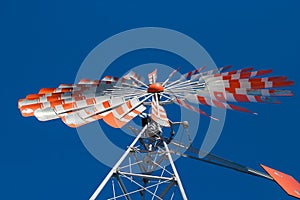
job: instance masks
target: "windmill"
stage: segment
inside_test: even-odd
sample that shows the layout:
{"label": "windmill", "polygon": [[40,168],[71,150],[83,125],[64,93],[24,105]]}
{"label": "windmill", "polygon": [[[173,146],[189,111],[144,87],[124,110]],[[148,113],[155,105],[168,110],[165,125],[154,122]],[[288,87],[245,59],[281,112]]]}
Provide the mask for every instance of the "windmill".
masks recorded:
{"label": "windmill", "polygon": [[[292,91],[283,89],[279,90],[278,87],[287,87],[293,85],[293,81],[288,81],[286,76],[266,77],[273,70],[255,70],[251,68],[230,71],[231,65],[215,70],[207,70],[203,67],[182,75],[178,79],[172,80],[179,69],[173,70],[163,82],[157,82],[157,69],[148,74],[148,83],[142,77],[132,71],[120,78],[106,76],[99,80],[81,80],[76,84],[62,84],[55,88],[42,88],[38,94],[31,94],[19,100],[18,105],[22,115],[26,117],[34,116],[41,121],[46,121],[59,118],[68,126],[75,128],[101,119],[110,126],[116,128],[121,128],[137,117],[141,117],[141,126],[137,128],[129,126],[135,137],[122,156],[107,175],[89,199],[95,199],[100,196],[104,199],[174,199],[180,197],[187,200],[187,196],[173,160],[174,155],[181,156],[205,162],[274,181],[278,184],[291,196],[300,198],[300,184],[292,177],[277,170],[261,165],[266,173],[251,168],[225,159],[207,152],[202,151],[194,147],[189,137],[188,121],[174,122],[168,117],[164,106],[168,104],[174,104],[214,120],[219,120],[201,110],[198,105],[203,105],[255,114],[249,110],[231,103],[232,102],[278,103],[275,96],[292,96]],[[176,126],[183,126],[182,136],[187,138],[186,142],[174,139]],[[108,192],[104,194],[103,190],[110,191],[110,196],[105,196]]]}

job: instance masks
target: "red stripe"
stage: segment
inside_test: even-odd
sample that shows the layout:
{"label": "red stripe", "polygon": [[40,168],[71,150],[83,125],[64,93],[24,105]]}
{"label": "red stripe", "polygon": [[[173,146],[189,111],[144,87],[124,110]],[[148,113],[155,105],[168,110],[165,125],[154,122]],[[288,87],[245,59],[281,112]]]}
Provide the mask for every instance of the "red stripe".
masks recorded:
{"label": "red stripe", "polygon": [[220,108],[224,108],[225,110],[226,107],[224,103],[214,100],[212,100],[212,103],[216,106]]}
{"label": "red stripe", "polygon": [[188,72],[187,76],[185,77],[188,78],[192,75],[192,73],[194,72]]}
{"label": "red stripe", "polygon": [[229,104],[230,107],[234,110],[236,110],[244,112],[250,112],[250,111],[244,108],[237,106]]}
{"label": "red stripe", "polygon": [[234,88],[225,88],[226,91],[232,93],[236,93],[236,89]]}
{"label": "red stripe", "polygon": [[239,80],[230,80],[229,82],[230,88],[240,88],[240,84]]}
{"label": "red stripe", "polygon": [[237,70],[232,71],[228,72],[228,75],[236,74],[237,72]]}
{"label": "red stripe", "polygon": [[241,102],[250,102],[247,96],[248,95],[238,94],[233,94],[234,97],[236,101]]}
{"label": "red stripe", "polygon": [[294,81],[286,81],[284,82],[273,82],[273,87],[279,87],[290,86],[294,85]]}
{"label": "red stripe", "polygon": [[261,96],[254,96],[254,97],[257,102],[265,102],[263,101],[262,101]]}
{"label": "red stripe", "polygon": [[251,68],[247,68],[241,69],[241,72],[252,71],[253,69],[253,67],[249,67]]}
{"label": "red stripe", "polygon": [[265,82],[251,82],[251,88],[253,89],[257,89],[266,88],[266,86]]}
{"label": "red stripe", "polygon": [[240,79],[250,78],[249,77],[251,76],[251,72],[245,72],[240,74]]}
{"label": "red stripe", "polygon": [[102,104],[105,109],[110,107],[110,105],[108,101],[103,102]]}
{"label": "red stripe", "polygon": [[217,100],[222,101],[226,101],[226,99],[223,92],[214,91],[214,95]]}
{"label": "red stripe", "polygon": [[283,81],[287,80],[287,77],[285,76],[280,76],[276,77],[269,77],[268,80],[271,81]]}
{"label": "red stripe", "polygon": [[257,71],[256,76],[259,76],[271,73],[272,71],[272,69],[268,69],[270,70],[261,70]]}
{"label": "red stripe", "polygon": [[198,101],[202,104],[204,105],[208,105],[208,104],[205,99],[205,98],[201,96],[197,96]]}

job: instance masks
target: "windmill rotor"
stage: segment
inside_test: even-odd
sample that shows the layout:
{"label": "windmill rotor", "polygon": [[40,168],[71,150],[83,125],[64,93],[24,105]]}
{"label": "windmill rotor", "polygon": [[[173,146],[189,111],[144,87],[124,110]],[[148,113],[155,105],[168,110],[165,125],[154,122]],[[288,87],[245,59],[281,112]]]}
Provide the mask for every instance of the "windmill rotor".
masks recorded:
{"label": "windmill rotor", "polygon": [[[218,118],[209,114],[199,107],[206,106],[243,112],[256,115],[257,113],[235,104],[240,103],[262,103],[279,104],[277,97],[291,96],[294,94],[289,90],[276,88],[293,86],[293,81],[288,80],[286,76],[268,76],[273,70],[255,70],[251,67],[238,70],[230,70],[232,66],[226,66],[215,70],[206,70],[206,66],[183,74],[178,78],[174,80],[175,74],[179,73],[179,68],[174,70],[162,82],[158,81],[157,68],[148,74],[148,82],[143,77],[132,71],[120,78],[106,76],[99,80],[82,79],[76,84],[61,84],[56,88],[43,88],[36,94],[31,94],[19,100],[18,104],[21,114],[25,117],[34,116],[41,121],[46,121],[59,118],[69,127],[76,128],[101,119],[112,128],[121,128],[137,117],[141,118],[141,128],[129,127],[136,136],[134,140],[92,195],[90,199],[96,199],[111,180],[112,186],[112,195],[106,199],[134,199],[138,197],[142,199],[173,199],[176,194],[184,199],[188,199],[171,155],[177,155],[235,170],[241,172],[275,181],[291,196],[300,198],[300,184],[290,176],[261,164],[266,173],[247,167],[212,154],[208,152],[204,152],[194,147],[188,131],[189,121],[172,122],[172,112],[166,109],[164,105],[173,104],[218,122]],[[184,134],[180,138],[185,137],[185,142],[174,140],[175,132],[173,128],[177,125],[183,126]],[[129,184],[135,185],[130,188]]]}

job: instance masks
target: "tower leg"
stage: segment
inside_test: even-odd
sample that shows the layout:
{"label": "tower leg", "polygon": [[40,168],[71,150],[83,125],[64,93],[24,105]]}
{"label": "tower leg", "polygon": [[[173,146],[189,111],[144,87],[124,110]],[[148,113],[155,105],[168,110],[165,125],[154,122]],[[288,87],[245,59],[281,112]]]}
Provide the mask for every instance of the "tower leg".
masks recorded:
{"label": "tower leg", "polygon": [[119,167],[126,157],[127,157],[131,150],[141,137],[146,129],[147,129],[147,124],[137,136],[130,146],[129,146],[125,152],[119,160],[107,175],[100,185],[98,187],[91,197],[90,196],[90,200],[95,200],[104,187],[112,176],[113,176],[114,172],[115,174],[118,167]]}
{"label": "tower leg", "polygon": [[167,155],[171,166],[176,179],[177,184],[179,188],[183,199],[186,200],[187,200],[187,197],[181,181],[178,173],[176,168],[169,150],[168,146],[164,140],[164,146],[166,150]]}

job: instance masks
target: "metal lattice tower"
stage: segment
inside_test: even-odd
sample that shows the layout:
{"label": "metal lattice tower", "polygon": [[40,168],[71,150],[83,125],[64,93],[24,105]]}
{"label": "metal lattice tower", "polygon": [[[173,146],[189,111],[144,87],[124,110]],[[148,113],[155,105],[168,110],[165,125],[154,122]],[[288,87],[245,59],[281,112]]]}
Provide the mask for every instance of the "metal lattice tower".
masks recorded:
{"label": "metal lattice tower", "polygon": [[[171,155],[167,142],[169,141],[168,138],[164,138],[159,130],[152,127],[156,125],[153,121],[152,123],[146,125],[137,135],[135,139],[120,159],[111,170],[99,186],[90,199],[96,199],[101,192],[106,189],[106,193],[100,198],[113,199],[172,199],[180,195],[182,199],[187,199],[185,192]],[[111,196],[106,196],[110,189],[111,193]]]}

